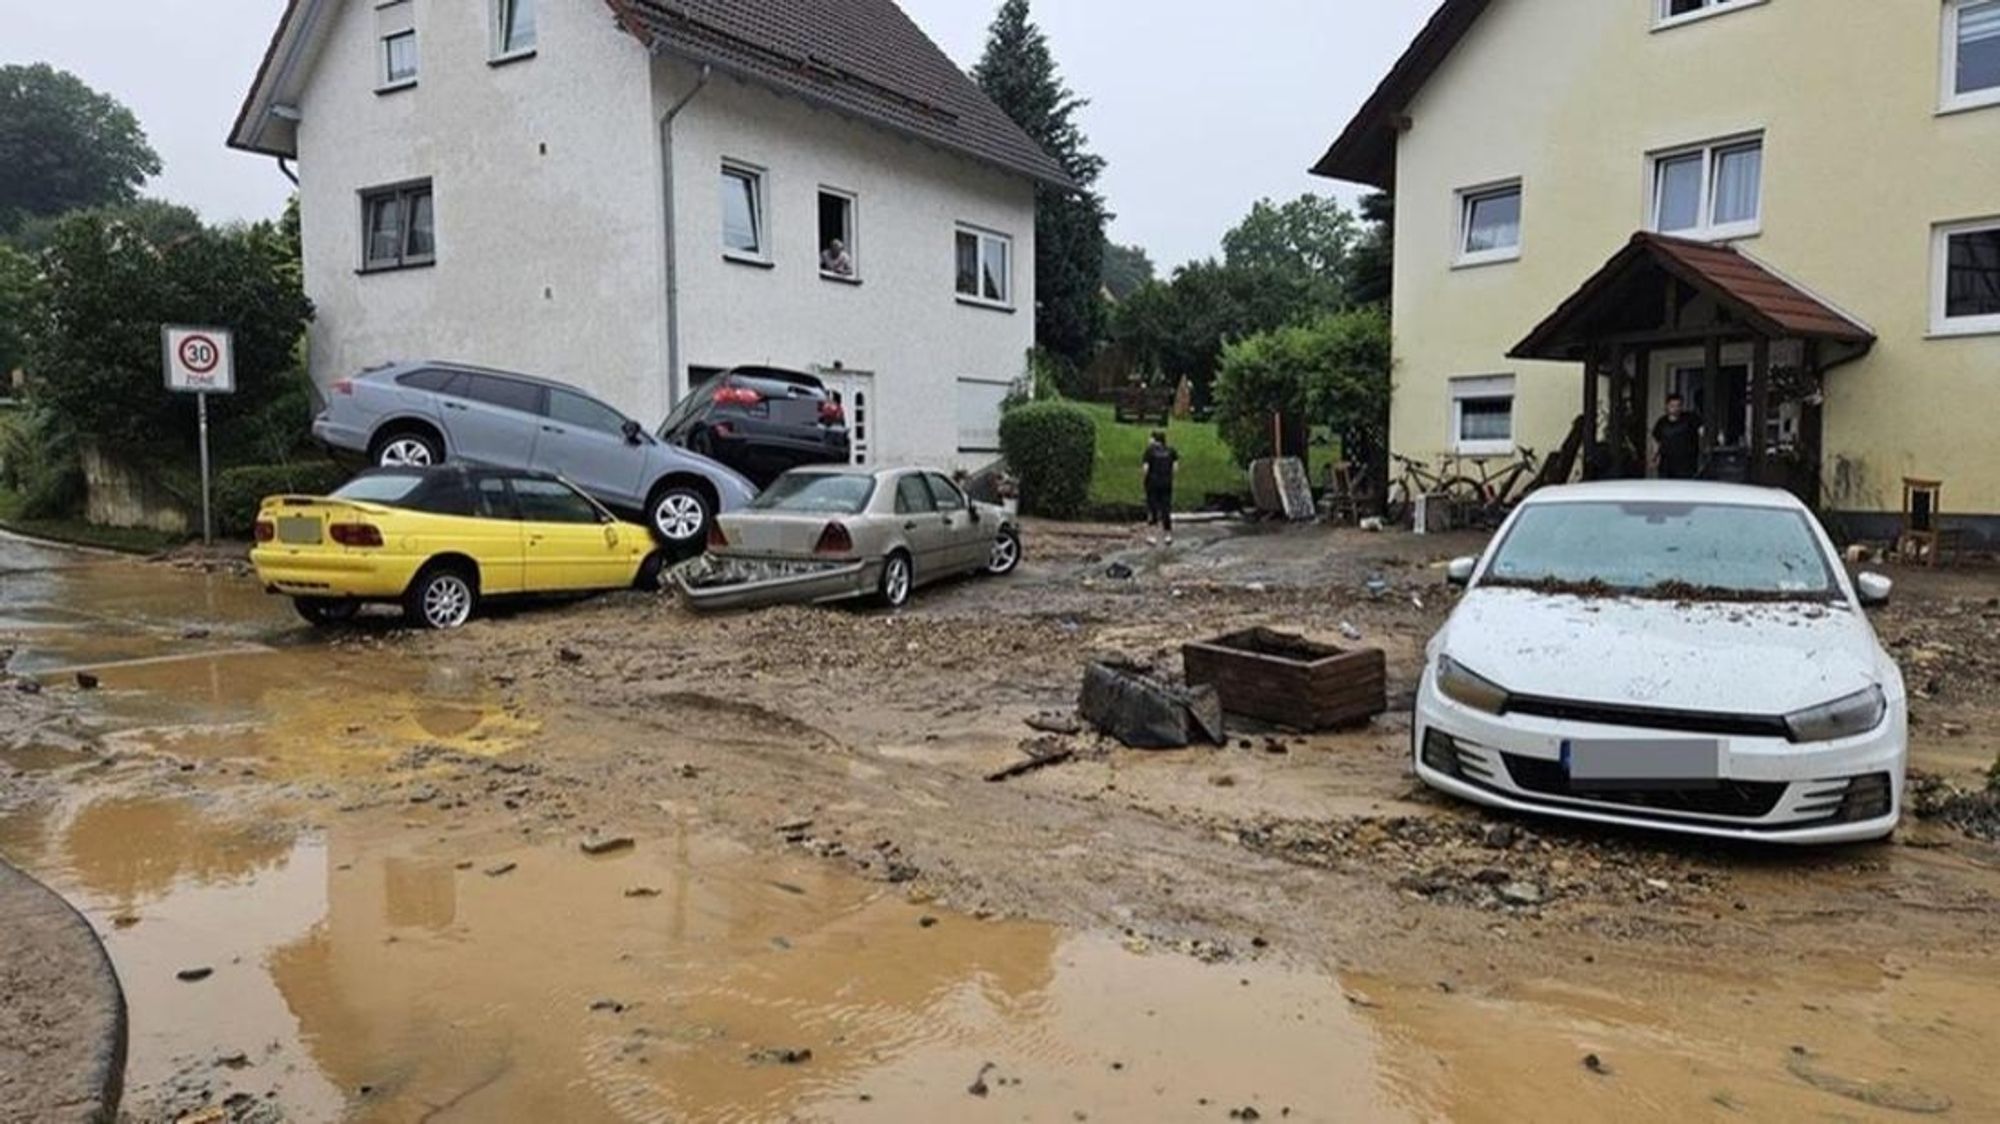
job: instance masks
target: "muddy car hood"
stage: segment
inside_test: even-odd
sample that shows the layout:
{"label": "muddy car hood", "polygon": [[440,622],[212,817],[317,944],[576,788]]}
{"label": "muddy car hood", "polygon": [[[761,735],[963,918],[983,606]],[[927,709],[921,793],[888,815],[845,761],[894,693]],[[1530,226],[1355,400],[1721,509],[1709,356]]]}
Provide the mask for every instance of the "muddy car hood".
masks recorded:
{"label": "muddy car hood", "polygon": [[1432,648],[1516,695],[1686,711],[1782,716],[1885,683],[1878,646],[1868,623],[1855,610],[1826,604],[1683,604],[1667,601],[1548,594],[1516,589],[1474,589],[1460,604]]}

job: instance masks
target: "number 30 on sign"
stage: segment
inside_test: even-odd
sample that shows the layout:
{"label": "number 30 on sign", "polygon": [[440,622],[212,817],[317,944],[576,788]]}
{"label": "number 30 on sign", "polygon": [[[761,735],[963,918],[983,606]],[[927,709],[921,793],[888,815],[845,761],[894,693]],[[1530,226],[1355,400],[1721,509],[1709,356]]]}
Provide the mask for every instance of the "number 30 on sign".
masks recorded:
{"label": "number 30 on sign", "polygon": [[173,391],[209,394],[228,394],[234,391],[233,340],[231,333],[226,329],[171,325],[163,328],[163,363],[168,388]]}

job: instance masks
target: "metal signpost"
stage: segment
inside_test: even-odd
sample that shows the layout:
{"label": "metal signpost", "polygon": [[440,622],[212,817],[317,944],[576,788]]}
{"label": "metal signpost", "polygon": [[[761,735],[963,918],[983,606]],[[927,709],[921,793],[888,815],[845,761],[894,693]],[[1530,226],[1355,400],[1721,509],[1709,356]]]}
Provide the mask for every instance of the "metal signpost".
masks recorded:
{"label": "metal signpost", "polygon": [[167,386],[171,391],[196,394],[199,430],[203,544],[212,546],[213,532],[207,402],[209,394],[229,394],[234,392],[233,335],[229,329],[168,325],[162,327],[163,363]]}

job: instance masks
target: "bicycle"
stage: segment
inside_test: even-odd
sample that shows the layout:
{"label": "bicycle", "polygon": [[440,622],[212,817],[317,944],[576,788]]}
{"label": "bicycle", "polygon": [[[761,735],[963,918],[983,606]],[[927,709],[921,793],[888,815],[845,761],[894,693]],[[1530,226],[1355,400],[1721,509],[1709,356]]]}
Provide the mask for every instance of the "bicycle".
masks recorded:
{"label": "bicycle", "polygon": [[[1478,499],[1469,513],[1474,525],[1489,529],[1497,527],[1511,510],[1537,488],[1542,465],[1534,449],[1522,447],[1518,457],[1496,472],[1485,459],[1473,461],[1479,475],[1474,483]],[[1525,479],[1527,487],[1520,488]]]}
{"label": "bicycle", "polygon": [[1400,471],[1388,486],[1384,507],[1384,520],[1391,525],[1400,525],[1413,518],[1416,499],[1421,496],[1442,496],[1450,512],[1453,525],[1459,524],[1463,513],[1481,504],[1480,483],[1457,473],[1457,457],[1441,457],[1439,467],[1434,470],[1416,459],[1392,453],[1389,458]]}

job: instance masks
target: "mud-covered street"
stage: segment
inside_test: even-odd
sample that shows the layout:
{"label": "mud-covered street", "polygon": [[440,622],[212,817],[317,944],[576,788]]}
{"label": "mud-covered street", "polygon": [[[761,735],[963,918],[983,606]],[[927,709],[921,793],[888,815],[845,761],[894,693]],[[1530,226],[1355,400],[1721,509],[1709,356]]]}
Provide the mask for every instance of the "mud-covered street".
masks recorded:
{"label": "mud-covered street", "polygon": [[[1876,625],[1909,679],[1919,808],[1890,844],[1806,852],[1697,844],[1498,817],[1427,794],[1409,776],[1407,707],[1425,641],[1452,605],[1441,564],[1477,539],[1202,526],[1170,550],[1144,549],[1126,529],[1029,527],[1029,562],[1012,578],[929,588],[904,612],[788,608],[706,619],[637,593],[507,612],[445,636],[404,633],[387,617],[316,635],[229,563],[145,563],[0,543],[0,648],[10,649],[0,707],[0,853],[72,899],[105,939],[131,1005],[129,1120],[1202,1120],[1995,1119],[2000,1083],[1985,1057],[2000,1034],[2000,818],[1983,790],[2000,749],[2000,578],[1990,570],[1908,572]],[[1363,731],[1312,738],[1241,729],[1225,748],[1146,753],[1027,725],[1071,710],[1085,660],[1112,653],[1177,669],[1179,645],[1254,624],[1386,650],[1392,710]],[[1051,748],[1075,752],[1068,762],[993,783],[987,776]]]}

